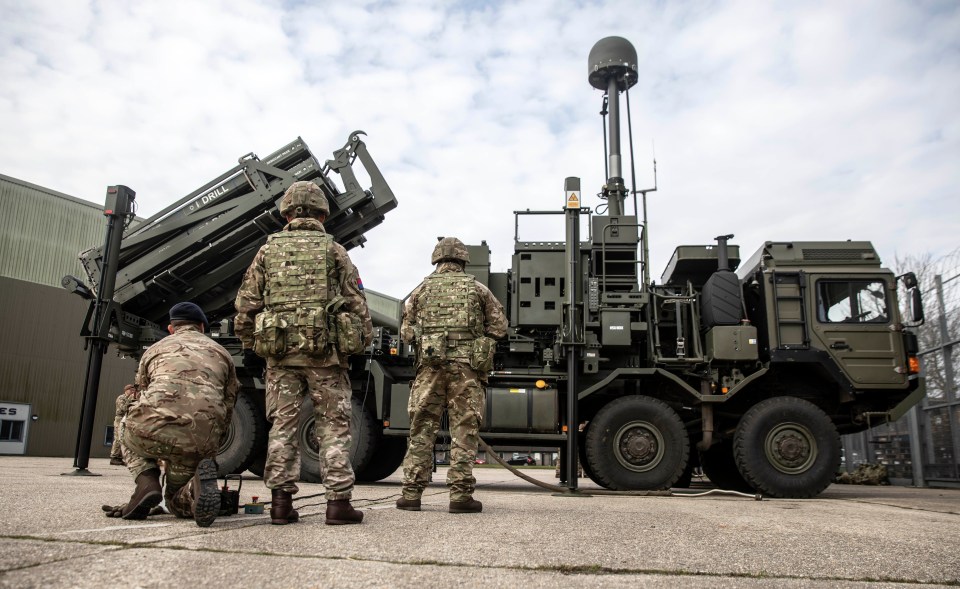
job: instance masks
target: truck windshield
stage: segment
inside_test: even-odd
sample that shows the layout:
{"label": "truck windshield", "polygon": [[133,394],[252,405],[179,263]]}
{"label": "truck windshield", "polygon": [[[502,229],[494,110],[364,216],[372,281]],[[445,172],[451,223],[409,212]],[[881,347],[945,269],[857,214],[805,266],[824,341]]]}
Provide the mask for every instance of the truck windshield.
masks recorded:
{"label": "truck windshield", "polygon": [[820,322],[831,323],[886,323],[889,318],[884,282],[880,281],[830,281],[824,280],[818,282],[818,314]]}

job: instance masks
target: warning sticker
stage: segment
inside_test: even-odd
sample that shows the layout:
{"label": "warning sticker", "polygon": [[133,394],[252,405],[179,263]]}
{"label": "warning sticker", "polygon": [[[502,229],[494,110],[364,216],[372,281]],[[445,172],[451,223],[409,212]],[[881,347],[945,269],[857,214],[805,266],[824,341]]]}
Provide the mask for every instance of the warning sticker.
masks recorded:
{"label": "warning sticker", "polygon": [[568,191],[566,198],[566,208],[571,209],[575,208],[580,209],[580,196],[579,191]]}

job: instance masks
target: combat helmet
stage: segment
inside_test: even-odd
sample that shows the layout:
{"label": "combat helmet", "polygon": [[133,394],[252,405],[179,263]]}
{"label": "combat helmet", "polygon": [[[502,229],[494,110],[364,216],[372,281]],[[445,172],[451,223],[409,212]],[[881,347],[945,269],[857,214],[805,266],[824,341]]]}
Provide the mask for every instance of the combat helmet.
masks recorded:
{"label": "combat helmet", "polygon": [[470,262],[468,251],[463,242],[454,237],[445,237],[440,239],[433,252],[431,260],[432,264],[437,264],[442,261],[452,260],[453,261],[459,261],[466,264]]}
{"label": "combat helmet", "polygon": [[318,185],[310,181],[297,181],[290,185],[285,192],[279,204],[279,209],[282,215],[286,216],[302,208],[302,212],[311,214],[320,213],[328,216],[330,211],[327,199]]}

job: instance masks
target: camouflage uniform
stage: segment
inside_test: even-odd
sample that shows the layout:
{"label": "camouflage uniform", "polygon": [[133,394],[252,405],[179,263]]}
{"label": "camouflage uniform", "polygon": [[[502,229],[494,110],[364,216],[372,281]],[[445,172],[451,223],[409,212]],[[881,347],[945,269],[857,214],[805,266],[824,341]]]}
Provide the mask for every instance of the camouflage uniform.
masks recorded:
{"label": "camouflage uniform", "polygon": [[142,473],[158,467],[158,459],[166,462],[166,487],[164,495],[171,512],[181,517],[192,517],[192,485],[188,485],[201,460],[215,456],[219,448],[221,438],[228,428],[239,387],[234,365],[229,353],[220,345],[201,333],[194,324],[175,326],[173,334],[152,345],[141,358],[136,379],[140,399],[128,409],[122,446],[125,460],[135,479]]}
{"label": "camouflage uniform", "polygon": [[[403,499],[418,500],[431,476],[434,459],[434,445],[444,408],[448,411],[451,440],[451,463],[447,477],[451,503],[472,499],[476,481],[472,474],[479,440],[478,433],[484,411],[486,373],[471,369],[468,351],[477,335],[500,338],[506,334],[507,322],[502,306],[489,289],[463,272],[462,264],[452,261],[440,261],[435,272],[426,278],[411,294],[404,308],[401,334],[405,342],[418,344],[418,365],[415,379],[412,384],[408,408],[410,415],[410,433],[408,449],[403,464]],[[447,325],[444,331],[447,347],[444,361],[438,365],[430,366],[424,364],[425,347],[422,336],[431,329],[430,310],[438,305],[438,299],[447,299],[455,306],[477,305],[477,325]],[[455,290],[460,294],[449,294]]]}
{"label": "camouflage uniform", "polygon": [[342,310],[360,318],[362,346],[369,345],[372,339],[372,324],[357,270],[343,247],[326,234],[322,223],[316,218],[296,217],[261,248],[246,272],[236,299],[235,333],[242,339],[245,348],[254,349],[256,321],[261,310],[281,319],[285,341],[284,351],[277,355],[267,355],[267,381],[266,400],[267,418],[272,422],[263,479],[269,489],[297,493],[300,468],[299,442],[297,435],[301,406],[307,393],[313,402],[323,482],[328,501],[350,499],[355,479],[349,457],[352,390],[348,374],[348,355],[340,351],[335,343],[320,345],[313,351],[304,351],[304,344],[314,344],[296,326],[298,316],[323,307],[342,296]]}
{"label": "camouflage uniform", "polygon": [[121,444],[121,440],[123,433],[123,420],[133,399],[124,392],[119,395],[116,400],[115,405],[114,436],[113,444],[111,448],[110,459],[122,459]]}

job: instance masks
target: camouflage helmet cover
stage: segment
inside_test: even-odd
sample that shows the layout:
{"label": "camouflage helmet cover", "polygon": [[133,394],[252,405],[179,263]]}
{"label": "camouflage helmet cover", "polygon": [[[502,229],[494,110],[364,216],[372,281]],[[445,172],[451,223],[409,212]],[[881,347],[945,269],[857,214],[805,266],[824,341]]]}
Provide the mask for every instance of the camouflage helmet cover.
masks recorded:
{"label": "camouflage helmet cover", "polygon": [[432,264],[437,264],[442,261],[449,260],[454,260],[466,263],[470,262],[468,251],[463,242],[454,237],[445,237],[440,239],[433,252],[431,260]]}
{"label": "camouflage helmet cover", "polygon": [[328,201],[320,188],[316,183],[309,181],[297,181],[290,185],[285,192],[280,202],[279,207],[280,212],[285,216],[295,211],[297,208],[302,207],[307,211],[313,211],[322,213],[326,215],[330,213]]}

